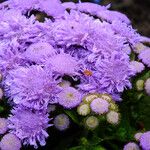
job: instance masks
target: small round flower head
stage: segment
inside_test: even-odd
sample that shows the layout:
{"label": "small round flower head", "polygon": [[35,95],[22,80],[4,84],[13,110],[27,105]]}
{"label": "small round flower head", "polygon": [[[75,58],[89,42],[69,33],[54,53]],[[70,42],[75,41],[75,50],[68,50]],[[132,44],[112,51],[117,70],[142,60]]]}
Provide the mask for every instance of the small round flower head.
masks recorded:
{"label": "small round flower head", "polygon": [[80,104],[82,105],[78,106],[77,111],[79,115],[86,116],[90,113],[90,108],[89,104]]}
{"label": "small round flower head", "polygon": [[131,61],[130,63],[133,68],[135,71],[135,73],[140,73],[145,69],[145,65],[144,67],[143,63],[135,61]]}
{"label": "small round flower head", "polygon": [[95,113],[100,115],[108,112],[109,110],[110,103],[109,105],[108,101],[104,100],[100,98],[96,98],[98,99],[94,99],[91,103],[90,106],[92,111],[95,112]]}
{"label": "small round flower head", "polygon": [[4,118],[0,118],[0,134],[4,134],[7,130],[7,122],[8,124],[7,119]]}
{"label": "small round flower head", "polygon": [[4,136],[1,141],[0,144],[0,149],[3,150],[20,150],[21,148],[21,141],[17,138],[19,137],[14,136],[16,135],[9,133],[5,135]]}
{"label": "small round flower head", "polygon": [[139,146],[135,143],[133,142],[129,142],[131,143],[126,144],[123,149],[124,150],[140,150]]}
{"label": "small round flower head", "polygon": [[90,94],[89,94],[83,97],[83,102],[89,104],[95,99],[99,97],[99,94],[97,93],[92,93]]}
{"label": "small round flower head", "polygon": [[70,122],[68,116],[64,114],[59,114],[61,115],[57,115],[54,120],[54,125],[57,129],[61,131],[66,130],[69,126]]}
{"label": "small round flower head", "polygon": [[23,143],[24,145],[28,145],[28,144],[33,146],[36,148],[38,147],[37,144],[38,141],[40,145],[43,146],[46,144],[45,139],[46,138],[48,137],[48,132],[47,134],[46,129],[50,126],[51,126],[48,122],[51,120],[48,118],[48,114],[42,111],[38,111],[32,110],[28,108],[26,108],[22,106],[17,106],[19,107],[16,107],[11,111],[12,115],[8,118],[9,122],[8,128],[9,128],[11,133],[15,134]]}
{"label": "small round flower head", "polygon": [[99,125],[99,121],[98,121],[97,117],[93,116],[88,117],[85,121],[85,124],[88,129],[94,129]]}
{"label": "small round flower head", "polygon": [[54,55],[53,57],[49,58],[48,63],[49,65],[49,62],[52,66],[53,70],[63,75],[65,74],[69,75],[73,75],[77,73],[76,72],[78,68],[78,61],[73,57],[69,54],[63,53],[59,53],[61,54]]}
{"label": "small round flower head", "polygon": [[73,108],[80,104],[82,100],[80,92],[76,89],[72,87],[65,87],[67,88],[63,88],[63,89],[58,95],[58,100],[59,104],[65,107],[66,108]]}
{"label": "small round flower head", "polygon": [[146,46],[143,45],[145,44],[140,43],[137,43],[134,47],[133,49],[135,53],[140,54],[145,48],[146,50]]}
{"label": "small round flower head", "polygon": [[39,109],[43,109],[41,108],[47,107],[48,103],[52,103],[57,102],[57,97],[56,99],[57,93],[61,92],[60,91],[60,88],[57,84],[59,83],[53,78],[53,75],[49,67],[49,71],[48,71],[40,66],[37,65],[24,68],[26,67],[20,67],[16,69],[11,71],[5,82],[5,87],[6,95],[12,99],[14,103],[19,104],[21,104],[30,108]]}
{"label": "small round flower head", "polygon": [[28,60],[38,63],[40,63],[46,60],[46,59],[54,54],[55,54],[56,50],[48,43],[44,42],[38,42],[40,43],[35,43],[30,45],[24,53],[24,55]]}
{"label": "small round flower head", "polygon": [[136,84],[136,88],[138,91],[142,91],[144,88],[144,80],[137,80]]}
{"label": "small round flower head", "polygon": [[4,94],[2,89],[0,87],[0,99],[2,99]]}
{"label": "small round flower head", "polygon": [[140,138],[140,146],[141,146],[143,150],[150,150],[150,131],[143,133],[141,137]]}
{"label": "small round flower head", "polygon": [[139,132],[135,134],[134,137],[136,141],[139,141],[141,137],[143,134],[142,132]]}
{"label": "small round flower head", "polygon": [[107,113],[106,118],[109,123],[114,124],[118,124],[120,119],[120,114],[114,111],[109,111],[111,112]]}
{"label": "small round flower head", "polygon": [[148,78],[145,83],[145,89],[146,93],[150,96],[150,78]]}
{"label": "small round flower head", "polygon": [[150,67],[150,48],[148,48],[144,50],[138,55],[140,56],[138,56],[140,60],[143,60],[141,61],[149,67]]}

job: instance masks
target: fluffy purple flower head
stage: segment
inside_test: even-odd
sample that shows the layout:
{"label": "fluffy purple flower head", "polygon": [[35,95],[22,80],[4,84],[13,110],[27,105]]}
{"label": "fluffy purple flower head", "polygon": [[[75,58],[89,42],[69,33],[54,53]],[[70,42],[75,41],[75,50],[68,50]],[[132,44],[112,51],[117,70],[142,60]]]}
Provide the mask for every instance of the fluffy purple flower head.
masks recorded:
{"label": "fluffy purple flower head", "polygon": [[146,93],[150,96],[150,78],[148,78],[145,83],[145,89]]}
{"label": "fluffy purple flower head", "polygon": [[3,150],[20,150],[21,148],[21,141],[17,138],[19,137],[14,136],[16,135],[9,133],[5,135],[4,136],[1,141],[0,144],[0,149]]}
{"label": "fluffy purple flower head", "polygon": [[108,101],[104,100],[100,98],[97,98],[93,100],[90,105],[92,111],[100,115],[108,112],[109,110],[109,105]]}
{"label": "fluffy purple flower head", "polygon": [[53,76],[51,69],[49,67],[49,71],[48,71],[40,66],[34,65],[36,66],[24,67],[20,67],[14,70],[10,71],[4,83],[5,86],[6,96],[10,97],[10,99],[12,99],[15,104],[21,104],[28,107],[36,109],[41,109],[47,107],[48,104],[51,103],[56,103],[57,101],[57,95],[60,91],[60,87],[56,84],[60,83],[54,79]]}
{"label": "fluffy purple flower head", "polygon": [[139,73],[143,71],[145,69],[145,65],[144,67],[143,63],[136,61],[131,61],[131,63],[130,63],[133,68],[135,71],[135,73]]}
{"label": "fluffy purple flower head", "polygon": [[123,149],[124,150],[140,150],[139,146],[135,143],[133,142],[129,142],[131,143],[126,144]]}
{"label": "fluffy purple flower head", "polygon": [[4,134],[7,130],[8,129],[7,126],[7,122],[8,124],[7,119],[3,118],[0,118],[0,134]]}
{"label": "fluffy purple flower head", "polygon": [[24,55],[28,60],[38,63],[40,63],[44,61],[49,57],[55,54],[56,52],[56,51],[49,43],[43,42],[39,42],[37,43],[31,44],[24,53]]}
{"label": "fluffy purple flower head", "polygon": [[61,115],[57,115],[54,120],[54,125],[57,129],[61,131],[66,130],[69,126],[70,122],[68,116],[64,114],[59,114]]}
{"label": "fluffy purple flower head", "polygon": [[143,150],[150,150],[150,131],[143,133],[140,138],[140,146],[141,146]]}
{"label": "fluffy purple flower head", "polygon": [[19,107],[16,107],[11,111],[12,115],[8,118],[9,122],[8,128],[9,128],[11,133],[15,134],[22,142],[24,145],[28,145],[28,144],[33,146],[36,148],[38,147],[37,144],[38,141],[40,145],[43,146],[46,144],[45,139],[46,138],[48,137],[48,133],[46,131],[47,128],[51,126],[51,124],[49,124],[50,119],[48,118],[48,114],[44,113],[46,112],[40,111],[32,110],[28,108],[21,106],[17,106]]}
{"label": "fluffy purple flower head", "polygon": [[52,57],[48,59],[47,63],[49,66],[49,64],[51,65],[53,70],[58,73],[62,75],[66,74],[69,75],[73,75],[77,74],[77,72],[79,68],[79,64],[78,60],[74,57],[73,57],[69,54],[67,54],[63,52],[62,52],[58,54],[53,56]]}
{"label": "fluffy purple flower head", "polygon": [[82,100],[81,95],[81,93],[76,89],[72,87],[65,87],[67,88],[63,88],[63,90],[58,94],[59,100],[58,98],[58,103],[66,108],[71,109],[69,108],[73,108],[80,104]]}
{"label": "fluffy purple flower head", "polygon": [[139,59],[143,61],[142,62],[148,66],[149,68],[150,66],[150,48],[148,48],[146,49],[141,51],[141,53],[139,55]]}

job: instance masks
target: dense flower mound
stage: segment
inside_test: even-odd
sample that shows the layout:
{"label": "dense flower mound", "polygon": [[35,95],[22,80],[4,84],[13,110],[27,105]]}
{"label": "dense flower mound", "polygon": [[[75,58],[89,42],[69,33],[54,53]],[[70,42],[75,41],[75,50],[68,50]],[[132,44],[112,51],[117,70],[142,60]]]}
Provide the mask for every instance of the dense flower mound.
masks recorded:
{"label": "dense flower mound", "polygon": [[43,146],[46,144],[45,139],[46,138],[48,137],[48,133],[46,132],[46,128],[47,128],[52,125],[48,123],[50,119],[49,119],[47,114],[41,111],[34,111],[21,106],[17,107],[12,110],[12,115],[8,118],[9,122],[9,125],[8,126],[10,130],[10,132],[14,134],[22,140],[23,144],[28,145],[28,144],[33,145],[36,149],[37,147],[37,141]]}
{"label": "dense flower mound", "polygon": [[[47,128],[51,126],[49,116],[50,113],[50,118],[54,116],[53,122],[55,127],[61,131],[67,129],[70,123],[69,119],[75,120],[72,112],[78,113],[80,121],[76,121],[76,123],[81,122],[87,129],[94,130],[99,124],[99,118],[104,119],[109,123],[116,126],[120,120],[120,114],[116,101],[121,100],[121,94],[126,89],[133,88],[130,80],[135,74],[143,71],[146,64],[149,68],[150,53],[149,49],[141,43],[142,40],[149,40],[139,35],[132,27],[129,20],[125,15],[115,11],[108,10],[109,6],[102,6],[90,3],[62,3],[58,0],[8,0],[0,5],[0,80],[2,76],[1,91],[1,99],[3,96],[3,89],[5,98],[12,107],[11,114],[8,118],[8,128],[4,119],[0,122],[0,131],[3,135],[7,129],[9,133],[3,137],[0,145],[1,149],[8,150],[13,145],[15,150],[19,150],[21,146],[20,141],[24,145],[30,145],[37,149],[39,145],[44,146],[46,143],[45,139],[48,137]],[[135,61],[131,61],[130,56],[131,52],[136,51],[136,49],[140,50],[137,52],[139,60]],[[135,144],[129,144],[127,149],[139,149]],[[145,82],[145,89],[149,95],[149,82]],[[7,143],[5,139],[12,139],[15,143]],[[58,109],[59,114],[52,113]],[[143,65],[140,60],[144,63]]]}

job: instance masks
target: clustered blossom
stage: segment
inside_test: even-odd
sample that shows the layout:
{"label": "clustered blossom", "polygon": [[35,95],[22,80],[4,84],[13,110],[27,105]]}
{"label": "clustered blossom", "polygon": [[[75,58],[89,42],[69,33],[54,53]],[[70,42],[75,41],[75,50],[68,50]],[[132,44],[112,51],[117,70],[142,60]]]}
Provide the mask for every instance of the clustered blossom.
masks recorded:
{"label": "clustered blossom", "polygon": [[[4,90],[4,94],[13,108],[8,119],[8,128],[10,133],[4,136],[1,142],[1,149],[8,150],[12,144],[15,150],[20,150],[20,140],[25,145],[31,145],[37,148],[39,143],[42,147],[46,144],[45,140],[48,136],[47,129],[51,124],[47,112],[51,114],[52,110],[49,106],[58,105],[64,109],[71,109],[77,107],[78,113],[84,116],[89,115],[91,111],[98,115],[107,114],[108,120],[117,125],[119,118],[118,110],[116,104],[112,102],[112,98],[116,101],[121,100],[120,96],[124,89],[131,88],[130,78],[137,72],[141,72],[144,68],[143,63],[131,63],[129,56],[131,52],[143,39],[132,27],[129,20],[125,15],[115,11],[108,10],[109,6],[102,6],[90,3],[62,3],[58,0],[8,0],[0,5],[0,74],[3,78],[1,86]],[[54,120],[54,124],[57,129],[63,130],[69,127],[69,118],[64,114],[60,114]],[[93,129],[97,127],[99,122],[96,116],[91,116],[86,119],[85,123],[87,127]],[[139,59],[149,67],[149,50],[145,49],[139,55]],[[42,13],[44,17],[42,23],[34,11]],[[9,139],[14,139],[14,143],[6,143],[7,135]],[[3,95],[3,91],[0,91],[0,99]],[[115,112],[109,113],[110,109]]]}

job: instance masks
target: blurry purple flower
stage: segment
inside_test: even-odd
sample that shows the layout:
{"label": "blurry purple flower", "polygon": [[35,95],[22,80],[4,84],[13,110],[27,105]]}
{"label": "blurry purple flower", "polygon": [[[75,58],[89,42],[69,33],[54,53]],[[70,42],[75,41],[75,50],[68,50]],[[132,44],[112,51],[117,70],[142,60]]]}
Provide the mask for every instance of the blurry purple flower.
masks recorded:
{"label": "blurry purple flower", "polygon": [[7,119],[3,118],[0,118],[0,134],[2,134],[6,133],[6,132],[8,128],[7,127],[7,122],[8,124]]}
{"label": "blurry purple flower", "polygon": [[150,150],[150,131],[146,131],[148,132],[143,133],[140,138],[140,146],[141,146],[143,150]]}
{"label": "blurry purple flower", "polygon": [[21,148],[21,141],[13,134],[9,133],[5,135],[4,136],[1,141],[0,144],[0,149],[3,150],[20,150]]}
{"label": "blurry purple flower", "polygon": [[68,116],[64,114],[61,114],[57,115],[54,119],[54,125],[58,130],[62,131],[67,129],[70,123]]}
{"label": "blurry purple flower", "polygon": [[46,131],[47,128],[51,126],[52,125],[48,123],[50,120],[47,114],[41,111],[37,111],[20,106],[17,107],[16,107],[11,111],[12,115],[8,118],[9,122],[8,128],[9,128],[11,133],[15,134],[23,143],[25,145],[33,145],[35,149],[36,148],[38,147],[37,145],[37,141],[39,142],[41,146],[44,146],[46,144],[45,139],[46,138],[48,137],[48,133]]}
{"label": "blurry purple flower", "polygon": [[136,61],[131,61],[130,63],[133,68],[135,71],[135,73],[139,73],[143,71],[145,69],[145,65],[144,67],[143,63]]}
{"label": "blurry purple flower", "polygon": [[139,59],[143,61],[142,62],[148,66],[149,68],[150,66],[150,48],[148,48],[146,49],[141,51],[141,53],[139,55]]}
{"label": "blurry purple flower", "polygon": [[135,143],[133,142],[129,142],[131,143],[126,144],[123,149],[124,150],[140,150],[139,146]]}

